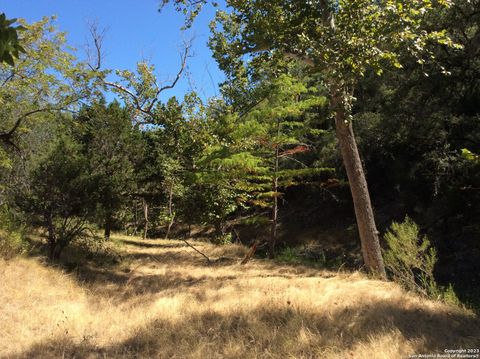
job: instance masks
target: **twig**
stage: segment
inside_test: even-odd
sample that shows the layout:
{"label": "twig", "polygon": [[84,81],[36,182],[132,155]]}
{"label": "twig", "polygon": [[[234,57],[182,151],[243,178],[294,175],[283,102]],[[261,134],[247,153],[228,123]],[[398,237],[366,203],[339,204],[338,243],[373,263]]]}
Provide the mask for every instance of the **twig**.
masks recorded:
{"label": "twig", "polygon": [[184,242],[191,248],[201,255],[205,258],[207,259],[208,264],[211,264],[211,262],[210,258],[203,253],[199,250],[189,243],[188,242],[186,239],[182,239],[183,243]]}
{"label": "twig", "polygon": [[266,242],[262,244],[260,244],[260,241],[255,241],[251,248],[240,264],[245,265],[253,256],[257,250],[257,249],[262,248],[267,244]]}

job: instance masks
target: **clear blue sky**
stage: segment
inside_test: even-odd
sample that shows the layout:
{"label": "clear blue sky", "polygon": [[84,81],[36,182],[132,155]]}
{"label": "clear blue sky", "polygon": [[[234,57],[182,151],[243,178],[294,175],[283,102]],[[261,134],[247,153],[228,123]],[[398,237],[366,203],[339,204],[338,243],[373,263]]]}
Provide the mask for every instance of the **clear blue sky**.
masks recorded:
{"label": "clear blue sky", "polygon": [[99,26],[107,29],[104,45],[105,60],[104,67],[115,69],[134,69],[136,62],[146,58],[156,66],[158,77],[163,80],[173,79],[180,66],[179,54],[184,40],[194,37],[193,56],[188,62],[189,79],[184,76],[175,89],[169,91],[163,96],[163,100],[175,95],[180,98],[192,88],[204,99],[218,94],[218,84],[224,78],[216,65],[206,44],[209,36],[208,24],[214,18],[214,9],[205,8],[190,31],[184,33],[180,29],[183,23],[183,15],[179,14],[170,5],[160,13],[158,11],[160,0],[0,0],[0,12],[5,12],[8,18],[23,18],[30,22],[37,21],[44,16],[56,15],[58,28],[68,33],[68,43],[82,52],[89,38],[88,22],[97,21]]}

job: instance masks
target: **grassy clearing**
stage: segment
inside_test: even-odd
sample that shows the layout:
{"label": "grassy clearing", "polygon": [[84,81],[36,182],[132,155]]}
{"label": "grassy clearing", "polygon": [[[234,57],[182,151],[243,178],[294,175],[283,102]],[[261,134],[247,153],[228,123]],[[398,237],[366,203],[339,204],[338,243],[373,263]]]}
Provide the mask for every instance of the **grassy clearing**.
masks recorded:
{"label": "grassy clearing", "polygon": [[443,352],[445,348],[477,347],[480,342],[480,323],[473,314],[458,308],[426,300],[407,293],[395,284],[371,280],[358,273],[336,273],[299,266],[289,266],[253,259],[246,267],[238,264],[246,249],[238,246],[215,247],[203,242],[197,246],[212,258],[224,258],[210,265],[181,241],[147,240],[117,236],[115,240],[121,242],[121,263],[104,268],[91,264],[76,268],[68,273],[59,268],[45,266],[39,259],[18,258],[0,262],[0,358],[279,358],[404,358],[413,353]]}

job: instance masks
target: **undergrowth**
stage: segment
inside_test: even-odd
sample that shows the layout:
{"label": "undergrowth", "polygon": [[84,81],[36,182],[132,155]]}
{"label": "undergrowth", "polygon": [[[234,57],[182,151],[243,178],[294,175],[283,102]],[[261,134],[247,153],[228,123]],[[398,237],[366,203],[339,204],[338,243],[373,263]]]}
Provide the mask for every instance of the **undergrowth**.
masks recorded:
{"label": "undergrowth", "polygon": [[389,230],[385,235],[385,239],[388,247],[384,253],[384,259],[386,268],[395,282],[397,282],[407,289],[414,291],[430,298],[440,300],[456,305],[460,305],[461,303],[454,291],[452,285],[444,287],[437,284],[434,277],[434,268],[437,261],[437,253],[427,237],[420,234],[420,230],[417,224],[407,216],[402,223],[393,222]]}
{"label": "undergrowth", "polygon": [[0,257],[6,259],[10,259],[18,255],[24,254],[28,252],[29,248],[28,242],[24,239],[24,230],[17,225],[15,223],[11,215],[7,206],[3,205],[4,206],[0,206]]}

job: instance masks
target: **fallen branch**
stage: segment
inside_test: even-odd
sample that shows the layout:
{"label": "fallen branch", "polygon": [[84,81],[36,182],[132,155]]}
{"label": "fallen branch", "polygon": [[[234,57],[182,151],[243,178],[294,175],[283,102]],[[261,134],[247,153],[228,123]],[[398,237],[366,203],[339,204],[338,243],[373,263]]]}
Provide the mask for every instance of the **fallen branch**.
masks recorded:
{"label": "fallen branch", "polygon": [[183,243],[184,242],[191,248],[201,255],[207,260],[208,264],[211,264],[212,261],[210,260],[211,259],[199,250],[189,243],[188,242],[186,239],[182,239]]}
{"label": "fallen branch", "polygon": [[259,242],[257,240],[252,246],[248,253],[247,254],[242,261],[241,264],[244,265],[248,262],[255,253],[258,247]]}
{"label": "fallen branch", "polygon": [[240,264],[243,265],[247,263],[254,255],[259,248],[263,248],[267,244],[266,242],[262,244],[261,245],[259,241],[255,241],[251,248]]}

